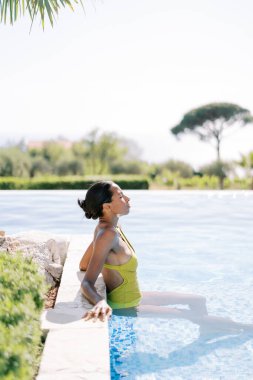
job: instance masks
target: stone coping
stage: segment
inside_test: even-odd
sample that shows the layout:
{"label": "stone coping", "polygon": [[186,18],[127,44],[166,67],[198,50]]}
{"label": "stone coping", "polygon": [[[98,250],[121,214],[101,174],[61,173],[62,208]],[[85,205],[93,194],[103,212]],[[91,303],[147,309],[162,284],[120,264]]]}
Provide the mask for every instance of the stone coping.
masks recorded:
{"label": "stone coping", "polygon": [[[80,284],[84,276],[84,272],[78,270],[80,260],[85,249],[92,239],[92,235],[74,235],[70,237],[70,243],[54,308],[44,310],[41,316],[41,327],[47,336],[42,356],[39,372],[36,379],[39,380],[81,380],[79,379],[90,380],[96,379],[106,380],[110,379],[109,337],[108,328],[108,323],[99,321],[95,322],[89,321],[85,321],[81,318],[92,306],[83,296],[80,290]],[[100,275],[95,284],[97,291],[104,297],[106,297],[106,290],[102,275]]]}

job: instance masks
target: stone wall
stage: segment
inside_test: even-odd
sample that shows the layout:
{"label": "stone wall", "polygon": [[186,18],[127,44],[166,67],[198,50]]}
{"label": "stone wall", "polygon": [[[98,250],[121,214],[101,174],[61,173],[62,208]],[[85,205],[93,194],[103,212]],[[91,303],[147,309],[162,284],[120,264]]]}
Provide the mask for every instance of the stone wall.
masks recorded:
{"label": "stone wall", "polygon": [[18,251],[22,253],[25,257],[31,257],[38,264],[40,272],[44,274],[47,283],[54,286],[59,282],[61,276],[69,245],[70,242],[68,238],[57,235],[39,231],[32,231],[24,232],[14,235],[7,235],[1,230],[0,239],[0,252],[8,252],[11,254]]}

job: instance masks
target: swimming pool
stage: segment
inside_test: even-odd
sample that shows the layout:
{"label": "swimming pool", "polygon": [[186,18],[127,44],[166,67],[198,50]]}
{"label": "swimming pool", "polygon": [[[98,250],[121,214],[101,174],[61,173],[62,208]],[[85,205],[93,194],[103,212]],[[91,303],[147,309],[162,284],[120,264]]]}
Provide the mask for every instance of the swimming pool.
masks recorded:
{"label": "swimming pool", "polygon": [[[241,322],[253,323],[252,311],[253,307],[252,287],[253,283],[253,232],[253,193],[245,191],[192,191],[128,191],[132,203],[131,213],[121,220],[122,228],[134,246],[139,260],[138,274],[142,290],[175,291],[200,294],[206,297],[209,314],[228,317]],[[253,338],[244,334],[215,336],[207,341],[200,339],[198,326],[187,320],[139,318],[132,318],[113,316],[110,326],[112,379],[130,379],[221,380],[244,380],[253,379]],[[35,229],[67,234],[91,233],[96,221],[83,219],[81,211],[76,205],[76,198],[84,195],[79,191],[0,191],[1,228],[10,234],[29,229]]]}

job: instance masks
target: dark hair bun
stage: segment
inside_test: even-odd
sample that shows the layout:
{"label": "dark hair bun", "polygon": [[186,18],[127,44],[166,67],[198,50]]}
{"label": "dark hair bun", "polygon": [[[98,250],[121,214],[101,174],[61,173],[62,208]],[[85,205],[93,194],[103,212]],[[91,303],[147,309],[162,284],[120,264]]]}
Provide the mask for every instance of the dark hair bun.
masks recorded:
{"label": "dark hair bun", "polygon": [[112,197],[112,193],[110,189],[112,184],[112,181],[100,181],[93,184],[88,190],[86,194],[85,200],[78,199],[78,204],[83,210],[87,219],[97,219],[103,215],[103,203],[107,202],[111,202]]}
{"label": "dark hair bun", "polygon": [[79,206],[85,211],[86,204],[85,200],[80,200],[79,198],[78,201],[77,200]]}
{"label": "dark hair bun", "polygon": [[89,219],[91,219],[93,217],[91,212],[88,210],[87,209],[87,205],[85,200],[82,200],[78,199],[78,203],[79,205],[83,210],[85,214],[85,217]]}
{"label": "dark hair bun", "polygon": [[85,212],[85,217],[89,219],[93,218],[92,217],[91,213],[87,212]]}

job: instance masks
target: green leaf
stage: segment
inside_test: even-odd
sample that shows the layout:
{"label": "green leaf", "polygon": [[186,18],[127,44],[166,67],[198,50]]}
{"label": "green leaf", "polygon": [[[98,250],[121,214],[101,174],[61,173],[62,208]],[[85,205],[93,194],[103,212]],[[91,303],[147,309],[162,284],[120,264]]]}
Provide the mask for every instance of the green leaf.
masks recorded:
{"label": "green leaf", "polygon": [[30,27],[32,27],[35,17],[39,14],[43,30],[45,27],[45,13],[49,20],[52,28],[54,24],[55,18],[61,8],[67,6],[73,11],[74,9],[72,3],[78,4],[79,2],[83,6],[82,0],[19,0],[0,0],[0,21],[5,23],[10,22],[8,23],[12,24],[17,20],[19,16],[24,15],[27,11],[29,15],[32,22]]}

